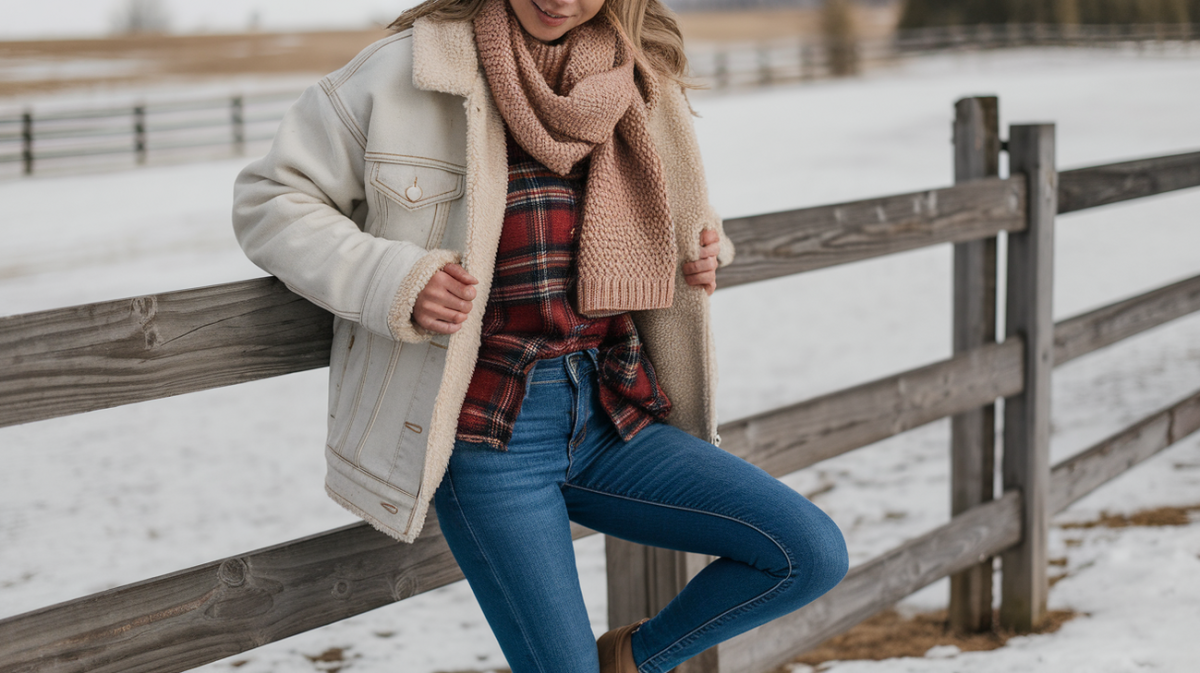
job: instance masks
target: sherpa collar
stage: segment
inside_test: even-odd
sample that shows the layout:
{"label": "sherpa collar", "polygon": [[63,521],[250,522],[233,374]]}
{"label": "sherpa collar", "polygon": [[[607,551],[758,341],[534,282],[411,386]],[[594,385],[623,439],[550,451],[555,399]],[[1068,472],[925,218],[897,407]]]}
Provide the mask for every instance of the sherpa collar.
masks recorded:
{"label": "sherpa collar", "polygon": [[424,16],[415,22],[413,28],[413,84],[420,89],[458,95],[466,97],[472,92],[478,80],[483,77],[479,64],[472,24],[466,21],[436,21]]}

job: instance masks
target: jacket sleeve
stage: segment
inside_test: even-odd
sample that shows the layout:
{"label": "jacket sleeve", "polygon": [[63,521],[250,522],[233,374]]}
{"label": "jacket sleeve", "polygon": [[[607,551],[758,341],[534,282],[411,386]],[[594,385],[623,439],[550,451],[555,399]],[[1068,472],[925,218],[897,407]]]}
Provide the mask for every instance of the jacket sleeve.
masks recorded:
{"label": "jacket sleeve", "polygon": [[[663,95],[649,119],[658,142],[658,148],[668,183],[668,192],[671,197],[671,208],[677,224],[686,226],[687,230],[715,229],[721,238],[717,257],[719,266],[730,264],[734,256],[734,245],[724,232],[722,220],[710,204],[699,146],[695,132],[691,108],[682,89],[677,83],[664,81],[662,88]],[[682,261],[698,259],[700,243],[698,238],[683,241]]]}
{"label": "jacket sleeve", "polygon": [[420,340],[430,336],[410,323],[413,300],[428,280],[449,258],[445,250],[431,253],[414,243],[378,238],[362,231],[365,209],[365,134],[327,79],[307,90],[284,117],[269,154],[246,167],[236,179],[232,220],[237,239],[251,261],[286,284],[289,289],[342,318],[361,323],[367,329],[393,339]]}

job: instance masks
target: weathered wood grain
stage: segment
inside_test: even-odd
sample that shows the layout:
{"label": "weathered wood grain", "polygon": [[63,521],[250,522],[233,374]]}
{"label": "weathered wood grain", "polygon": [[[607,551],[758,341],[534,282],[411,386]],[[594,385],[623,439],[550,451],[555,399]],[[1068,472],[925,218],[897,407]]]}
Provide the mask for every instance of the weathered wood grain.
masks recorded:
{"label": "weathered wood grain", "polygon": [[841,204],[726,220],[723,227],[737,248],[734,262],[718,271],[718,287],[728,287],[944,243],[962,242],[995,235],[1000,231],[1018,231],[1024,228],[1024,180],[999,178],[976,181],[947,188]]}
{"label": "weathered wood grain", "polygon": [[1049,585],[1047,577],[1048,494],[1050,474],[1049,455],[1051,376],[1054,363],[1053,278],[1054,265],[1053,250],[1057,198],[1055,128],[1052,124],[1011,126],[1009,146],[1011,170],[1027,177],[1028,229],[1008,236],[1006,332],[1009,337],[1020,336],[1025,340],[1024,390],[1006,399],[1002,469],[1004,490],[1022,493],[1022,543],[1005,551],[1002,562],[1000,625],[1018,632],[1027,632],[1037,627],[1045,617]]}
{"label": "weathered wood grain", "polygon": [[1200,151],[1181,154],[1123,162],[1059,172],[1058,207],[1057,212],[1061,214],[1192,187],[1200,186]]}
{"label": "weathered wood grain", "polygon": [[1088,449],[1057,465],[1053,468],[1049,507],[1052,513],[1059,512],[1105,483],[1119,476],[1134,466],[1200,429],[1200,390],[1190,396],[1101,441]]}
{"label": "weathered wood grain", "polygon": [[1018,337],[1003,343],[976,349],[944,361],[722,425],[720,429],[723,447],[777,476],[783,475],[950,415],[972,409],[997,398],[1012,395],[1022,389],[1022,343]]}
{"label": "weathered wood grain", "polygon": [[[957,355],[996,342],[997,262],[997,238],[989,237],[954,245],[953,280],[953,352]],[[952,517],[994,498],[995,464],[995,404],[989,403],[952,417],[950,451],[950,496]],[[956,184],[999,176],[1000,142],[998,99],[994,97],[973,97],[957,101],[954,131]],[[950,577],[949,618],[950,628],[957,632],[983,632],[992,629],[993,560],[989,559]]]}
{"label": "weathered wood grain", "polygon": [[[711,561],[713,557],[645,546],[612,537],[605,537],[608,604],[608,625],[610,629],[630,624],[655,615],[677,596],[687,583]],[[675,668],[675,673],[718,673],[717,647],[713,647]]]}
{"label": "weathered wood grain", "polygon": [[[0,620],[0,673],[170,673],[183,671],[362,613],[459,580],[463,577],[441,534],[435,515],[431,513],[420,538],[413,545],[401,544],[364,524],[356,524]],[[574,525],[571,530],[576,539],[594,532]]]}
{"label": "weathered wood grain", "polygon": [[287,290],[277,279],[262,279],[0,318],[0,427],[160,398],[328,365],[332,316]]}
{"label": "weathered wood grain", "polygon": [[1086,354],[1200,310],[1200,275],[1089,312],[1060,322],[1056,327],[1054,339],[1055,365],[1060,365]]}
{"label": "weathered wood grain", "polygon": [[851,570],[840,585],[802,609],[723,643],[719,649],[720,673],[761,673],[772,670],[827,639],[842,632],[915,591],[943,577],[971,566],[1016,544],[1021,538],[1021,506],[1019,494],[1010,492],[1001,498],[973,508],[934,530]]}

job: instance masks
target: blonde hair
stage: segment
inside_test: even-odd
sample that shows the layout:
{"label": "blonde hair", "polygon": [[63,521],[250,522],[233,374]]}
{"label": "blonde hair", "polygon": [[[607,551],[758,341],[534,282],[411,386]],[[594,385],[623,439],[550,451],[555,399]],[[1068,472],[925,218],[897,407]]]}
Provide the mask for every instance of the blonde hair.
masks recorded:
{"label": "blonde hair", "polygon": [[[698,88],[687,77],[688,62],[684,49],[682,35],[674,14],[661,0],[605,0],[603,14],[616,29],[640,52],[639,56],[658,74],[675,81],[685,88]],[[488,0],[427,0],[403,13],[387,27],[398,32],[410,28],[417,19],[427,17],[437,21],[473,21]]]}

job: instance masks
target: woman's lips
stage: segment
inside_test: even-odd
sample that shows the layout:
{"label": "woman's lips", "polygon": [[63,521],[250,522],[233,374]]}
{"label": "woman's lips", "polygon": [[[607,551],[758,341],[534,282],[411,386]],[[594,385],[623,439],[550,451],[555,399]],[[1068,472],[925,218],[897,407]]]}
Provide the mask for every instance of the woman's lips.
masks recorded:
{"label": "woman's lips", "polygon": [[544,24],[550,27],[557,27],[566,22],[569,17],[567,16],[556,16],[545,11],[535,2],[531,2],[537,11],[538,19]]}

